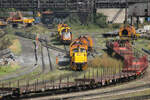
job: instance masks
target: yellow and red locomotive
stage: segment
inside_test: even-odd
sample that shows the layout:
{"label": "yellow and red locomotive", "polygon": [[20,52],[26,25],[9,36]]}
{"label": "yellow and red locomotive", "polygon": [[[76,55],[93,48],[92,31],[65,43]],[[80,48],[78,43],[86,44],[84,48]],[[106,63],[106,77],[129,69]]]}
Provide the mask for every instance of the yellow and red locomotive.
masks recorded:
{"label": "yellow and red locomotive", "polygon": [[58,27],[58,37],[62,43],[66,44],[70,44],[72,41],[72,35],[71,28],[66,24],[59,24]]}
{"label": "yellow and red locomotive", "polygon": [[128,38],[137,39],[138,36],[139,38],[140,34],[136,33],[136,30],[134,26],[126,25],[125,26],[120,28],[119,35],[120,38],[123,38],[130,39]]}
{"label": "yellow and red locomotive", "polygon": [[93,48],[93,42],[91,37],[87,36],[80,36],[80,37],[73,41],[70,46],[70,50],[71,64],[71,68],[74,70],[83,71],[81,70],[86,70],[87,68],[87,61],[88,51],[91,51]]}

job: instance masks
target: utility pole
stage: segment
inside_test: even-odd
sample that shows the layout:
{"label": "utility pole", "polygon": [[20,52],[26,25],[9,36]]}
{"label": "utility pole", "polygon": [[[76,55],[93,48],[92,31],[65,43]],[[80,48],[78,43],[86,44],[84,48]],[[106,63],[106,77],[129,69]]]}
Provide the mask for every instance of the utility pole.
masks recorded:
{"label": "utility pole", "polygon": [[128,23],[127,21],[128,17],[128,0],[126,0],[126,4],[125,13],[125,27]]}
{"label": "utility pole", "polygon": [[147,0],[147,18],[149,14],[149,0]]}

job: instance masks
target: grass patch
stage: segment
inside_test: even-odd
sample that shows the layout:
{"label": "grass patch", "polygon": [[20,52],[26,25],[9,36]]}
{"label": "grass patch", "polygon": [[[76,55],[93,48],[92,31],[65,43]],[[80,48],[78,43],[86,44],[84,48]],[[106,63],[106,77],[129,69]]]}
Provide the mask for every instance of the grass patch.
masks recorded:
{"label": "grass patch", "polygon": [[143,49],[142,48],[150,50],[150,41],[146,39],[139,39],[135,41],[135,47],[139,50]]}
{"label": "grass patch", "polygon": [[[149,89],[145,89],[137,91],[130,93],[114,94],[106,97],[104,96],[105,97],[101,97],[98,99],[105,100],[107,98],[109,100],[123,99],[127,98],[131,100],[137,100],[135,99],[139,98],[139,100],[141,99],[141,100],[143,99],[139,97],[142,96],[146,96],[150,95],[150,89],[148,88]],[[135,98],[134,99],[134,97],[135,97]]]}
{"label": "grass patch", "polygon": [[[19,77],[13,78],[9,80],[6,80],[2,82],[6,84],[6,88],[9,84],[8,83],[11,82],[12,84],[11,84],[12,87],[16,87],[17,86],[17,83],[19,79],[19,83],[21,87],[21,85],[25,85],[26,84],[27,80],[36,79],[38,77],[38,75],[40,75],[40,67],[37,67],[33,72],[27,74],[22,76],[19,76]],[[15,70],[16,72],[17,70]],[[19,69],[18,70],[19,70]],[[17,73],[17,72],[16,73]]]}
{"label": "grass patch", "polygon": [[34,26],[26,28],[25,31],[26,33],[37,34],[48,34],[50,32],[48,28],[43,25],[34,25]]}
{"label": "grass patch", "polygon": [[[100,28],[100,27],[98,27],[98,26],[93,24],[92,25],[88,25],[88,26],[82,26],[82,25],[70,25],[73,31],[75,32],[80,32],[80,33],[91,33],[92,34],[94,32],[94,33],[103,33],[103,32],[108,32],[108,31],[111,31],[114,30],[113,28],[107,27],[106,28]],[[91,32],[92,32],[92,33]]]}
{"label": "grass patch", "polygon": [[[105,53],[104,53],[102,57],[96,57],[90,60],[89,59],[88,65],[89,69],[88,70],[85,74],[85,76],[89,78],[89,77],[93,77],[102,76],[111,75],[121,72],[121,71],[123,67],[123,65],[122,61],[115,59],[109,56]],[[80,76],[83,77],[83,75]]]}
{"label": "grass patch", "polygon": [[21,67],[16,63],[11,63],[11,64],[4,66],[0,66],[0,76],[8,74],[15,71]]}
{"label": "grass patch", "polygon": [[8,82],[12,82],[13,83],[12,86],[15,87],[17,86],[17,80],[19,80],[20,87],[21,86],[27,85],[26,84],[29,79],[30,84],[34,84],[38,79],[38,82],[42,82],[44,80],[55,80],[55,82],[59,82],[60,77],[63,78],[65,78],[62,76],[73,73],[68,71],[63,71],[57,70],[53,72],[45,73],[41,73],[40,75],[40,71],[37,70],[33,72],[28,74],[29,75],[25,75],[14,79],[13,80],[5,81],[6,85]]}
{"label": "grass patch", "polygon": [[[11,35],[5,35],[1,37],[0,38],[0,50],[6,49],[7,48],[11,45],[12,45],[13,36]],[[0,34],[1,36],[1,32]]]}
{"label": "grass patch", "polygon": [[101,66],[106,67],[117,67],[118,68],[123,66],[123,64],[121,60],[118,60],[113,58],[109,56],[105,53],[102,57],[95,57],[94,59],[90,60],[90,67],[103,67]]}
{"label": "grass patch", "polygon": [[16,55],[20,54],[22,50],[21,49],[21,45],[19,40],[17,39],[16,39],[12,41],[12,45],[9,47],[13,53],[17,54]]}

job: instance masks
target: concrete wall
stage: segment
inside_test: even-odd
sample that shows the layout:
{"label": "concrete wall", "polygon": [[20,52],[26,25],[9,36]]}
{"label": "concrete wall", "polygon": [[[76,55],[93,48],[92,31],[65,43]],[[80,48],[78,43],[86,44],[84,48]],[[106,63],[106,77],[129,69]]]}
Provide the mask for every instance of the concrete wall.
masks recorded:
{"label": "concrete wall", "polygon": [[148,16],[150,16],[150,3],[138,3],[136,4],[135,4],[129,7],[129,13],[128,11],[129,16],[143,16],[147,15],[147,8],[148,10]]}
{"label": "concrete wall", "polygon": [[[113,18],[117,13],[120,9],[99,9],[98,8],[97,13],[102,13],[107,16],[108,16],[107,21],[112,21]],[[123,9],[123,10],[118,17],[114,22],[115,23],[123,23],[125,19],[125,9]]]}

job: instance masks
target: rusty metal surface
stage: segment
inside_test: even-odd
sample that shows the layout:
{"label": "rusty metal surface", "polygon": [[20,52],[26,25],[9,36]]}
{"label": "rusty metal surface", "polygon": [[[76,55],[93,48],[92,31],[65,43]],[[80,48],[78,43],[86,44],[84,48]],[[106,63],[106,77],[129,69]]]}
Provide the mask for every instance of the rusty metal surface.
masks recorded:
{"label": "rusty metal surface", "polygon": [[[97,8],[125,8],[126,6],[126,0],[91,0],[77,1],[65,0],[61,1],[55,0],[56,1],[52,0],[43,0],[45,1],[41,0],[0,0],[0,8],[9,8],[24,9],[24,10],[28,8],[33,9],[47,9],[51,8],[53,9],[58,8],[56,9],[60,8],[75,9],[83,9],[81,8],[87,9],[87,8],[89,9],[95,6]],[[143,3],[147,2],[147,0],[127,0],[128,2],[128,4]]]}

